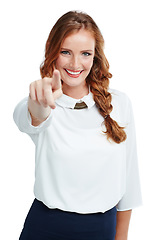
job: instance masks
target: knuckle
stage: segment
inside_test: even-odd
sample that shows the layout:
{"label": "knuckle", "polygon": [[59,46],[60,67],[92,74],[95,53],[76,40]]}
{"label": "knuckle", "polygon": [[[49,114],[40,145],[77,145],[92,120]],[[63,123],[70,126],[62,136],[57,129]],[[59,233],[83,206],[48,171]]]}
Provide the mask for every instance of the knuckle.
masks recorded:
{"label": "knuckle", "polygon": [[29,86],[29,92],[31,95],[32,88],[31,83]]}
{"label": "knuckle", "polygon": [[44,89],[43,94],[44,92],[44,97],[47,98],[48,96],[49,94],[50,96],[50,90],[48,89]]}
{"label": "knuckle", "polygon": [[35,84],[37,87],[40,86],[41,82],[41,80],[37,80],[36,79]]}
{"label": "knuckle", "polygon": [[34,82],[32,82],[33,83],[30,83],[29,88],[30,92],[33,88],[34,90]]}
{"label": "knuckle", "polygon": [[31,83],[29,86],[29,95],[32,100],[35,100],[35,89],[33,85]]}
{"label": "knuckle", "polygon": [[44,84],[48,84],[50,82],[50,78],[46,77],[45,77],[42,79],[43,83]]}
{"label": "knuckle", "polygon": [[42,96],[39,96],[38,100],[42,105],[44,101],[42,97]]}

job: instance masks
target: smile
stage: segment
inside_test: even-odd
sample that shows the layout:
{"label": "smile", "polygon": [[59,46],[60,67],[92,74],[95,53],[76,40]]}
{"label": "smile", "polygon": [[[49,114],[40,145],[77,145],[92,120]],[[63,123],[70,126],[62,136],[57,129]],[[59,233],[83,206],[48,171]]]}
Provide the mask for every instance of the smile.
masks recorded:
{"label": "smile", "polygon": [[72,77],[76,78],[80,76],[83,71],[84,70],[78,71],[76,71],[65,69],[66,73],[71,77]]}

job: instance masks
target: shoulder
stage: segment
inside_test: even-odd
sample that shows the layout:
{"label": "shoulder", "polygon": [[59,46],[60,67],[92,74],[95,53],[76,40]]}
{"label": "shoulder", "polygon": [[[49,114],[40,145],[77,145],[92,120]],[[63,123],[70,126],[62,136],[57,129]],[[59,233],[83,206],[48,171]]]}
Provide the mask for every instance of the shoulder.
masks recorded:
{"label": "shoulder", "polygon": [[110,87],[109,92],[111,93],[112,97],[112,102],[115,103],[119,103],[120,106],[120,104],[124,105],[127,105],[131,103],[130,99],[127,94],[121,91],[115,89],[111,89]]}
{"label": "shoulder", "polygon": [[126,119],[128,115],[131,108],[131,103],[130,99],[127,94],[121,91],[114,89],[109,89],[109,93],[110,92],[112,97],[112,101],[111,103],[113,107],[113,111],[112,114],[115,118],[119,115],[120,118]]}
{"label": "shoulder", "polygon": [[125,93],[116,89],[109,88],[109,90],[108,90],[111,94],[112,95],[112,99],[116,99],[124,101],[122,100],[127,101],[129,100],[129,99],[128,95]]}

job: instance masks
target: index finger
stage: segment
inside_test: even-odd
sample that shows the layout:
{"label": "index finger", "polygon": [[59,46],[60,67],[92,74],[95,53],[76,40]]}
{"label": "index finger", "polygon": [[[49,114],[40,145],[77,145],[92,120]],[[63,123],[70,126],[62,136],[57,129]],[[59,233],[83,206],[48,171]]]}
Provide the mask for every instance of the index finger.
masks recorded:
{"label": "index finger", "polygon": [[57,69],[53,71],[52,82],[52,88],[56,90],[60,89],[61,87],[61,78],[60,73]]}

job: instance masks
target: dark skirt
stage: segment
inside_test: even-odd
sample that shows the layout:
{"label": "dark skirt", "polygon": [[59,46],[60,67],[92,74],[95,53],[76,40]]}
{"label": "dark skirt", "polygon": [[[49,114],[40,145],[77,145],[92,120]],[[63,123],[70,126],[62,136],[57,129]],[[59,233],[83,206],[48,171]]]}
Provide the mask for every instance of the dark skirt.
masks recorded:
{"label": "dark skirt", "polygon": [[23,230],[20,236],[19,240],[114,240],[116,232],[116,214],[117,212],[115,207],[104,213],[81,214],[73,212],[63,211],[59,209],[50,209],[41,202],[35,199],[30,209],[25,221]]}

